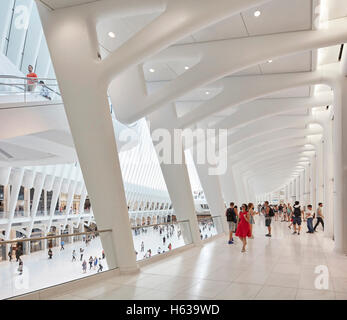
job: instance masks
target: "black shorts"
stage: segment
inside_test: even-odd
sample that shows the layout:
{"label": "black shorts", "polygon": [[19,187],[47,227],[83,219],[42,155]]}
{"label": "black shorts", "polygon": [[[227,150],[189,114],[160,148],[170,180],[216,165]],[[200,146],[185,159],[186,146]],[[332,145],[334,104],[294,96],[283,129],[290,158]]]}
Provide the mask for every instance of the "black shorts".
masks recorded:
{"label": "black shorts", "polygon": [[293,216],[293,222],[294,226],[296,223],[299,227],[301,225],[302,221],[301,217],[297,217]]}
{"label": "black shorts", "polygon": [[265,220],[265,226],[268,227],[271,225],[271,221],[272,219],[268,217],[266,217]]}

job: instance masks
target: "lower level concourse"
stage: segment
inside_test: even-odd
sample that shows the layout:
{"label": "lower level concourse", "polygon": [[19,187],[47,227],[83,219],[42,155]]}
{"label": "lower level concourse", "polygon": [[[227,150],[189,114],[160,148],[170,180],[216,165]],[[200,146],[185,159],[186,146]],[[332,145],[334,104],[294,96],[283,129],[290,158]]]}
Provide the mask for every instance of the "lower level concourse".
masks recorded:
{"label": "lower level concourse", "polygon": [[[254,239],[249,239],[246,252],[241,252],[242,245],[240,240],[235,239],[234,244],[228,244],[228,239],[224,234],[208,240],[202,247],[190,247],[161,259],[142,266],[138,273],[130,275],[119,275],[115,274],[105,275],[102,279],[73,286],[69,288],[59,289],[59,287],[44,294],[35,293],[28,296],[18,297],[28,299],[64,299],[68,300],[89,299],[96,300],[100,299],[171,300],[180,300],[184,299],[199,300],[248,299],[273,300],[279,299],[292,300],[318,299],[323,300],[347,300],[347,256],[334,252],[332,240],[325,237],[320,225],[314,234],[306,233],[307,229],[304,225],[302,232],[299,236],[288,228],[290,222],[273,221],[272,238],[265,237],[266,229],[263,216],[255,216]],[[50,276],[55,276],[53,271]]]}

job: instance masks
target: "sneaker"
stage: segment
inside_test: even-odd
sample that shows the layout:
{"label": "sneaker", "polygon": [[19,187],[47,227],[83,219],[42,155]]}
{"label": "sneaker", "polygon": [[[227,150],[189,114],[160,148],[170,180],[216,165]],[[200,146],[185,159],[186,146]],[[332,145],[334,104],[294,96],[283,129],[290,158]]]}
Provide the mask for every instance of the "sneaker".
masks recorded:
{"label": "sneaker", "polygon": [[298,232],[298,235],[300,235],[300,232]]}
{"label": "sneaker", "polygon": [[293,234],[293,235],[297,233],[295,230],[292,234]]}
{"label": "sneaker", "polygon": [[271,237],[271,234],[267,234],[264,236],[268,237]]}
{"label": "sneaker", "polygon": [[229,239],[228,244],[233,244],[233,241],[230,241]]}

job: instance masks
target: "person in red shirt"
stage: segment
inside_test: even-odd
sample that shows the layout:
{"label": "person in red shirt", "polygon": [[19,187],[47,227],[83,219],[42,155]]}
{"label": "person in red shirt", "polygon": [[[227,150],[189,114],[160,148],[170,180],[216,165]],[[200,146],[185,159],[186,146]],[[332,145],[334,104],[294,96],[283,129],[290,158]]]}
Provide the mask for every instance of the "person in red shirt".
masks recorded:
{"label": "person in red shirt", "polygon": [[34,91],[36,86],[37,81],[37,77],[36,73],[33,72],[33,66],[31,65],[29,65],[28,68],[29,73],[25,76],[28,78],[33,78],[33,80],[27,80],[27,91]]}

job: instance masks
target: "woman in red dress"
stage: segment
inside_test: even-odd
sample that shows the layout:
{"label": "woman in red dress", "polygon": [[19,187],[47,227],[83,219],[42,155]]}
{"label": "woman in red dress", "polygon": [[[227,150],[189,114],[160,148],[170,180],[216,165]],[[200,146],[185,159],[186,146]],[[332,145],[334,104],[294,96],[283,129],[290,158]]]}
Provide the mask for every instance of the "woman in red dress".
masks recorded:
{"label": "woman in red dress", "polygon": [[239,215],[240,222],[239,222],[235,235],[239,237],[243,244],[243,246],[241,252],[245,252],[247,243],[246,237],[251,237],[250,221],[250,217],[248,212],[247,209],[247,205],[243,204],[241,208],[241,211]]}

